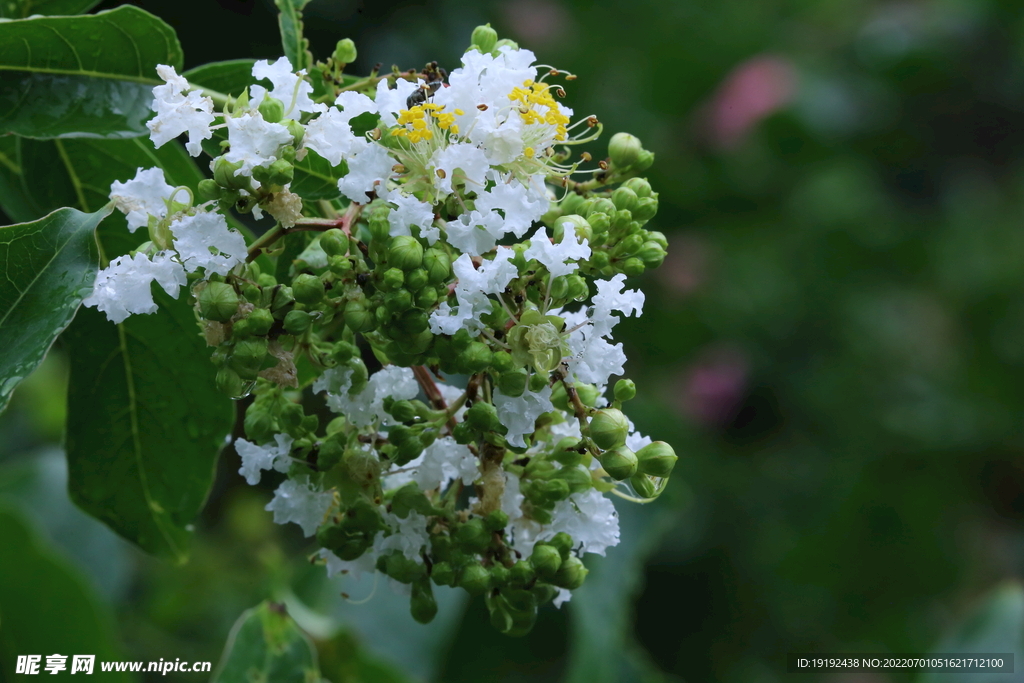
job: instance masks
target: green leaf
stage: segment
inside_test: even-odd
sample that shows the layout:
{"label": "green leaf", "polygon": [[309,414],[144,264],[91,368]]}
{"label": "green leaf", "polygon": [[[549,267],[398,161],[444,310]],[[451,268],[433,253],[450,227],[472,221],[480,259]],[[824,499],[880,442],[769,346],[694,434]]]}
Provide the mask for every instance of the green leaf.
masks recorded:
{"label": "green leaf", "polygon": [[[67,665],[70,672],[72,654],[93,654],[97,657],[94,671],[99,671],[99,662],[124,659],[116,646],[111,617],[97,600],[87,582],[64,560],[42,545],[31,531],[22,517],[8,508],[0,507],[0,557],[5,558],[0,564],[0,666],[5,673],[15,671],[17,655],[59,653],[68,655]],[[127,673],[103,673],[103,680],[120,681],[133,680]],[[40,673],[44,673],[45,658],[41,662]]]}
{"label": "green leaf", "polygon": [[0,18],[20,19],[35,15],[61,15],[65,16],[83,14],[99,4],[100,0],[0,0]]}
{"label": "green leaf", "polygon": [[0,283],[0,335],[4,340],[4,352],[0,357],[0,411],[5,408],[15,387],[37,367],[56,338],[70,323],[82,299],[90,292],[96,274],[98,255],[93,231],[110,211],[107,207],[90,215],[65,207],[39,220],[0,228],[0,261],[7,268]]}
{"label": "green leaf", "polygon": [[[1019,583],[1009,582],[994,590],[981,601],[952,632],[932,650],[937,654],[967,654],[974,656],[994,654],[1013,653],[1015,673],[983,673],[961,672],[956,675],[956,683],[1009,683],[1020,680],[1020,672],[1024,656],[1024,589]],[[921,675],[918,683],[937,683],[950,680],[950,674],[929,672]]]}
{"label": "green leaf", "polygon": [[333,199],[341,196],[337,181],[348,173],[348,168],[344,159],[337,167],[332,167],[328,161],[312,150],[309,150],[304,159],[294,163],[295,172],[294,179],[290,187],[291,191],[308,200]]}
{"label": "green leaf", "polygon": [[252,77],[251,70],[256,61],[249,59],[233,60],[209,63],[187,71],[183,74],[192,86],[216,91],[225,94],[237,96],[246,87],[258,81]]}
{"label": "green leaf", "polygon": [[212,683],[233,683],[241,681],[284,683],[314,683],[321,680],[316,652],[310,640],[288,615],[283,605],[265,602],[258,606],[243,613],[231,630],[224,652],[212,679]]}
{"label": "green leaf", "polygon": [[311,56],[308,50],[309,42],[303,36],[302,9],[308,4],[309,0],[274,0],[279,10],[279,24],[284,54],[288,57],[295,70],[308,69],[312,61]]}
{"label": "green leaf", "polygon": [[148,133],[144,122],[149,117],[153,86],[163,82],[156,76],[156,65],[163,64],[182,68],[182,50],[173,29],[158,18],[134,6],[125,5],[112,10],[86,16],[37,17],[0,22],[0,135],[7,133],[40,138],[67,137],[132,137]]}

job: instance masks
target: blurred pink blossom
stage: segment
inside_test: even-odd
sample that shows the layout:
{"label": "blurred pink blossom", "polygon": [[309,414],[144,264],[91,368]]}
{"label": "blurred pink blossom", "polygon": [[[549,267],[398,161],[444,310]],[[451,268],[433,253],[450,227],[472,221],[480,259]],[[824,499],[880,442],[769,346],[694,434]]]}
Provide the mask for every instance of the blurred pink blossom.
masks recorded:
{"label": "blurred pink blossom", "polygon": [[797,91],[797,71],[787,58],[765,54],[753,57],[734,68],[719,86],[709,102],[699,112],[701,127],[712,145],[720,149],[733,149],[741,143],[757,123],[771,114],[783,108],[792,101]]}
{"label": "blurred pink blossom", "polygon": [[707,427],[716,427],[726,424],[733,416],[740,404],[747,388],[749,373],[749,363],[745,355],[736,349],[725,347],[716,347],[704,351],[690,366],[682,371],[678,386],[679,390],[676,397],[679,410],[695,422]]}
{"label": "blurred pink blossom", "polygon": [[710,256],[710,249],[705,239],[696,233],[673,234],[670,238],[665,262],[657,271],[662,284],[679,298],[692,294],[707,280]]}

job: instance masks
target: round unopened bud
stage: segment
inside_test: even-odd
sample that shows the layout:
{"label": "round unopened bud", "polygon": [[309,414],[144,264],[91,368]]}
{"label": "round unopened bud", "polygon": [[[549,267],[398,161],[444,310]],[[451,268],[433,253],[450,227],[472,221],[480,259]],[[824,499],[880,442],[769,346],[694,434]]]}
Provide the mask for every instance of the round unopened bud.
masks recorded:
{"label": "round unopened bud", "polygon": [[638,466],[638,459],[636,454],[631,450],[625,446],[618,446],[599,455],[598,459],[602,466],[609,476],[616,480],[620,481],[628,478],[632,476],[637,472]]}
{"label": "round unopened bud", "polygon": [[427,271],[430,283],[437,284],[446,282],[451,277],[451,262],[449,257],[443,250],[432,248],[424,252],[423,263]]}
{"label": "round unopened bud", "polygon": [[615,206],[611,200],[607,197],[603,197],[596,200],[590,205],[590,211],[587,215],[589,216],[598,213],[602,213],[608,216],[613,216],[616,210]]}
{"label": "round unopened bud", "polygon": [[666,253],[663,247],[652,240],[644,243],[637,255],[643,262],[647,268],[655,268],[661,265],[666,257]]}
{"label": "round unopened bud", "polygon": [[425,269],[421,267],[408,271],[405,277],[405,286],[411,292],[419,292],[427,285],[429,277]]}
{"label": "round unopened bud", "polygon": [[577,589],[581,587],[589,571],[583,564],[581,560],[574,556],[569,556],[562,564],[558,571],[552,580],[553,584],[564,589],[573,590]]}
{"label": "round unopened bud", "polygon": [[236,372],[227,367],[223,367],[218,370],[216,377],[216,384],[219,391],[224,394],[230,397],[235,397],[240,396],[243,392],[243,382]]}
{"label": "round unopened bud", "polygon": [[335,50],[332,55],[334,61],[340,64],[349,64],[354,62],[357,57],[357,50],[354,42],[348,37],[338,41]]}
{"label": "round unopened bud", "polygon": [[476,27],[471,34],[471,45],[476,46],[481,53],[485,54],[494,50],[498,39],[498,33],[488,24]]}
{"label": "round unopened bud", "polygon": [[500,48],[504,47],[508,47],[514,51],[519,49],[519,45],[514,41],[510,39],[499,39],[495,44],[494,51],[500,51]]}
{"label": "round unopened bud", "polygon": [[393,239],[388,254],[388,263],[405,271],[410,271],[418,267],[422,264],[424,255],[424,249],[417,239],[411,236],[398,236]]}
{"label": "round unopened bud", "polygon": [[407,289],[399,289],[398,290],[387,293],[384,299],[385,309],[389,312],[397,314],[409,310],[413,305],[413,296]]}
{"label": "round unopened bud", "polygon": [[567,296],[571,299],[576,300],[580,300],[586,297],[589,293],[589,289],[584,279],[580,276],[576,274],[567,275],[568,291]]}
{"label": "round unopened bud", "polygon": [[247,176],[234,174],[243,166],[242,162],[229,162],[225,157],[221,156],[214,161],[213,167],[214,179],[219,186],[232,190],[245,189],[250,187],[250,180]]}
{"label": "round unopened bud", "polygon": [[564,238],[564,233],[570,229],[574,231],[577,238],[577,241],[581,239],[591,240],[593,237],[593,231],[591,226],[587,219],[580,215],[572,214],[561,217],[556,220],[553,228],[553,238],[556,243],[561,243]]}
{"label": "round unopened bud", "polygon": [[638,172],[642,172],[647,170],[653,165],[655,158],[654,153],[647,150],[641,150],[637,160],[634,165],[634,169]]}
{"label": "round unopened bud", "polygon": [[276,430],[274,420],[268,411],[257,404],[253,402],[247,410],[244,420],[244,430],[248,438],[256,443],[265,443],[273,439],[274,434]]}
{"label": "round unopened bud", "polygon": [[612,408],[606,408],[596,412],[591,419],[589,428],[590,436],[596,445],[603,450],[608,450],[624,444],[629,431],[629,424],[625,415],[619,410]]}
{"label": "round unopened bud", "polygon": [[533,582],[536,577],[536,573],[531,563],[527,560],[520,560],[513,565],[510,571],[510,579],[514,584],[524,586]]}
{"label": "round unopened bud", "polygon": [[653,218],[657,213],[659,205],[658,199],[650,196],[638,199],[636,206],[632,209],[632,213],[635,220],[640,221],[645,223]]}
{"label": "round unopened bud", "polygon": [[643,274],[647,268],[644,263],[639,257],[631,257],[622,263],[621,270],[627,277],[635,277]]}
{"label": "round unopened bud", "polygon": [[524,368],[503,373],[498,378],[497,385],[502,394],[514,398],[521,396],[525,391],[530,378],[528,373]]}
{"label": "round unopened bud", "polygon": [[554,477],[565,481],[569,487],[570,495],[587,491],[592,487],[592,478],[589,472],[574,466],[564,467],[556,472]]}
{"label": "round unopened bud", "polygon": [[583,213],[584,206],[588,205],[589,200],[586,199],[581,195],[575,192],[569,192],[561,201],[560,206],[562,213],[566,215],[579,213]]}
{"label": "round unopened bud", "polygon": [[617,210],[623,210],[632,212],[637,206],[639,199],[634,191],[626,187],[619,187],[613,193],[611,199]]}
{"label": "round unopened bud", "polygon": [[229,366],[238,373],[241,378],[248,380],[256,379],[267,353],[267,340],[262,338],[253,338],[238,341],[233,347],[229,361]]}
{"label": "round unopened bud", "polygon": [[512,370],[515,366],[511,354],[503,350],[499,350],[493,354],[492,366],[497,372],[502,373]]}
{"label": "round unopened bud", "polygon": [[279,123],[284,117],[284,105],[282,101],[267,95],[263,99],[258,108],[259,112],[267,123]]}
{"label": "round unopened bud", "polygon": [[312,321],[312,317],[307,311],[293,310],[287,313],[283,321],[283,328],[290,334],[299,335],[305,332],[310,328]]}
{"label": "round unopened bud", "polygon": [[493,405],[484,401],[477,401],[466,412],[466,421],[476,429],[481,431],[494,430],[500,430],[502,425],[498,417],[498,411]]}
{"label": "round unopened bud", "polygon": [[309,305],[314,305],[318,303],[322,300],[325,293],[325,289],[323,281],[318,277],[311,274],[304,273],[295,277],[292,286],[292,290],[295,300],[301,303]]}
{"label": "round unopened bud", "polygon": [[431,578],[435,584],[445,586],[453,586],[455,582],[455,572],[450,563],[446,561],[443,561],[434,563],[431,570]]}
{"label": "round unopened bud", "polygon": [[274,322],[273,317],[269,310],[262,308],[257,308],[250,312],[244,320],[247,324],[249,334],[256,336],[264,336],[268,333]]}
{"label": "round unopened bud", "polygon": [[641,473],[651,476],[665,478],[669,477],[678,458],[671,446],[663,441],[655,441],[642,448],[636,453],[639,463],[638,468]]}
{"label": "round unopened bud", "polygon": [[396,267],[386,269],[381,278],[381,288],[385,291],[393,291],[402,287],[404,283],[404,274],[402,270]]}
{"label": "round unopened bud", "polygon": [[643,245],[643,237],[639,234],[631,234],[621,240],[616,249],[617,255],[629,257],[638,253]]}
{"label": "round unopened bud", "polygon": [[504,587],[509,583],[510,577],[510,570],[503,565],[499,564],[494,564],[490,569],[492,588],[495,589],[500,589]]}
{"label": "round unopened bud", "polygon": [[466,549],[472,552],[483,552],[491,542],[491,533],[486,529],[483,519],[475,517],[459,526],[455,533],[455,540]]}
{"label": "round unopened bud", "polygon": [[487,515],[484,519],[485,527],[492,532],[496,532],[505,528],[508,524],[509,519],[507,514],[500,510],[494,510]]}
{"label": "round unopened bud", "polygon": [[199,182],[197,189],[199,197],[205,200],[215,201],[221,198],[224,193],[220,185],[213,179],[205,179]]}
{"label": "round unopened bud", "polygon": [[493,356],[491,351],[487,344],[474,340],[460,356],[462,361],[470,372],[480,372],[486,369],[490,366]]}
{"label": "round unopened bud", "polygon": [[[290,147],[293,150],[301,146],[305,133],[305,129],[301,123],[292,119],[288,119],[281,124],[284,125],[292,137],[293,141]],[[288,154],[288,146],[282,152],[282,157],[291,162],[294,161],[294,153]]]}
{"label": "round unopened bud", "polygon": [[237,312],[239,301],[237,294],[232,286],[222,282],[210,282],[200,293],[198,299],[201,314],[205,319],[226,322]]}
{"label": "round unopened bud", "polygon": [[322,250],[329,256],[341,256],[346,253],[348,246],[348,238],[340,229],[334,228],[323,233],[320,237],[319,243]]}
{"label": "round unopened bud", "polygon": [[458,578],[458,585],[465,590],[471,595],[479,595],[485,593],[490,587],[490,573],[484,567],[477,563],[464,566]]}
{"label": "round unopened bud", "polygon": [[253,177],[264,185],[273,186],[283,186],[289,184],[294,179],[294,166],[288,159],[280,158],[271,163],[268,167],[257,167],[253,169]]}
{"label": "round unopened bud", "polygon": [[349,301],[346,305],[344,311],[344,319],[346,326],[354,332],[366,332],[372,330],[376,325],[374,315],[370,313],[362,303],[358,301]]}
{"label": "round unopened bud", "polygon": [[607,231],[611,224],[611,219],[608,214],[600,212],[593,212],[587,218],[588,224],[590,225],[593,234],[601,234]]}
{"label": "round unopened bud", "polygon": [[623,187],[627,187],[635,192],[639,198],[643,198],[650,197],[652,193],[652,189],[648,179],[636,177],[628,180],[622,184]]}
{"label": "round unopened bud", "polygon": [[280,286],[274,288],[270,304],[270,310],[275,317],[281,319],[294,303],[294,294],[291,286]]}
{"label": "round unopened bud", "polygon": [[657,493],[657,487],[650,477],[641,473],[637,473],[630,478],[629,482],[635,492],[642,498],[653,498]]}
{"label": "round unopened bud", "polygon": [[614,396],[615,400],[622,402],[628,401],[632,399],[636,396],[636,387],[633,380],[623,378],[618,380],[614,387]]}
{"label": "round unopened bud", "polygon": [[568,558],[574,546],[574,542],[571,536],[565,532],[559,532],[552,537],[547,543],[558,550],[563,561]]}
{"label": "round unopened bud", "polygon": [[643,149],[642,143],[637,137],[625,132],[621,132],[613,135],[609,141],[609,157],[614,165],[621,168],[629,167],[637,161]]}
{"label": "round unopened bud", "polygon": [[549,581],[555,576],[562,564],[562,558],[559,550],[550,545],[544,544],[537,544],[534,548],[530,561],[537,574],[542,580]]}
{"label": "round unopened bud", "polygon": [[415,299],[415,302],[418,307],[424,309],[428,309],[434,306],[438,300],[438,295],[436,290],[432,287],[426,287],[417,292]]}

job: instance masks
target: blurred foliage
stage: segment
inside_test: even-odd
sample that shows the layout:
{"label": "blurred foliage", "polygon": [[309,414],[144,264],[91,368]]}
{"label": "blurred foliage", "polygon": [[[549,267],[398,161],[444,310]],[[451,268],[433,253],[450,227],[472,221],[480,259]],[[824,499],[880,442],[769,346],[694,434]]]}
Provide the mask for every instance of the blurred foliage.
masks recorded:
{"label": "blurred foliage", "polygon": [[[38,484],[0,487],[0,495],[34,512],[54,543],[88,575],[118,616],[124,648],[136,658],[183,657],[216,661],[237,615],[267,598],[279,600],[318,646],[323,676],[333,681],[579,681],[594,668],[609,680],[683,680],[697,683],[782,681],[786,652],[924,652],[972,646],[971,634],[1004,634],[987,642],[1022,653],[1020,585],[1024,554],[1024,5],[1004,0],[697,2],[644,0],[628,3],[539,0],[383,4],[314,0],[305,10],[312,53],[326,55],[340,37],[354,37],[359,47],[358,72],[376,63],[457,65],[454,47],[485,20],[551,64],[577,72],[568,100],[577,113],[597,113],[608,130],[637,129],[659,157],[652,171],[663,209],[654,222],[671,238],[670,257],[661,270],[638,281],[649,294],[645,316],[619,326],[640,391],[638,427],[675,444],[682,456],[671,489],[655,506],[621,508],[628,540],[595,563],[590,586],[563,610],[545,610],[530,637],[511,641],[486,628],[483,605],[440,594],[441,614],[431,628],[415,625],[388,588],[369,579],[327,582],[320,568],[303,564],[305,547],[295,529],[276,528],[262,509],[276,481],[249,490],[237,475],[237,458],[226,452],[188,564],[177,568],[139,554],[72,509],[52,483],[64,475],[52,455],[37,456],[58,437],[65,359],[57,352],[17,392],[0,425],[3,477],[32,470]],[[246,54],[259,58],[281,54],[270,0],[214,3],[140,3],[180,31],[187,67]],[[900,673],[868,675],[864,681],[912,681]],[[112,547],[106,569],[87,549]]]}

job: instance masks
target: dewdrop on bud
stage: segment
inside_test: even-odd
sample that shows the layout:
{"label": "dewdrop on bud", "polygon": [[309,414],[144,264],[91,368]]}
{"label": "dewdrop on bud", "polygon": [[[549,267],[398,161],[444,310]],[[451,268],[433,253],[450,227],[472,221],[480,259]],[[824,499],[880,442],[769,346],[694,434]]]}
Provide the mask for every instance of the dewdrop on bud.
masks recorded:
{"label": "dewdrop on bud", "polygon": [[490,23],[476,27],[471,34],[471,45],[477,47],[480,52],[485,54],[494,50],[498,41],[498,35],[495,29],[491,28]]}
{"label": "dewdrop on bud", "polygon": [[425,578],[413,583],[410,604],[410,610],[413,617],[416,621],[422,624],[426,624],[433,620],[437,613],[438,608],[432,590],[431,585],[428,579]]}
{"label": "dewdrop on bud", "polygon": [[628,133],[621,132],[613,135],[609,141],[609,157],[614,165],[622,168],[630,166],[637,162],[643,149],[641,141],[635,136]]}
{"label": "dewdrop on bud", "polygon": [[641,449],[636,453],[639,463],[638,468],[639,472],[651,476],[665,478],[669,477],[678,458],[671,446],[663,441],[655,441]]}
{"label": "dewdrop on bud", "polygon": [[424,255],[424,250],[422,246],[416,238],[409,236],[397,236],[392,242],[388,254],[388,263],[405,271],[410,271],[416,269],[423,263]]}
{"label": "dewdrop on bud", "polygon": [[349,64],[355,61],[357,57],[357,50],[354,42],[348,38],[339,40],[334,51],[332,56],[335,61],[340,64]]}
{"label": "dewdrop on bud", "polygon": [[596,445],[603,450],[608,450],[624,445],[629,431],[629,424],[625,415],[619,410],[612,408],[598,410],[591,419],[589,428],[590,436]]}
{"label": "dewdrop on bud", "polygon": [[227,322],[237,312],[239,301],[238,297],[232,286],[222,282],[211,282],[201,291],[198,297],[200,312],[205,319],[221,322]]}
{"label": "dewdrop on bud", "polygon": [[642,498],[654,498],[657,494],[657,487],[650,477],[641,473],[637,473],[630,478],[629,482],[635,492]]}
{"label": "dewdrop on bud", "polygon": [[636,454],[631,450],[624,446],[619,447],[606,451],[599,456],[598,459],[602,466],[611,478],[620,481],[631,477],[637,472],[638,466],[638,459]]}

